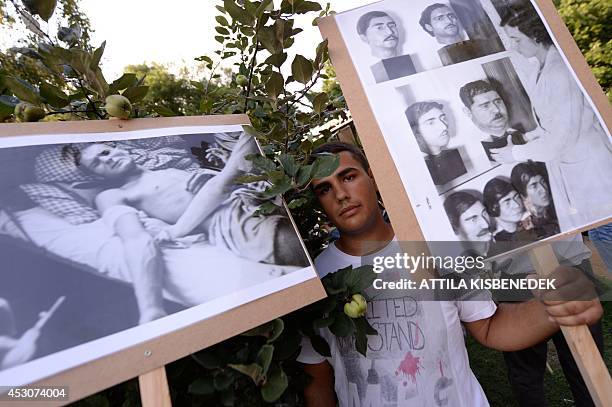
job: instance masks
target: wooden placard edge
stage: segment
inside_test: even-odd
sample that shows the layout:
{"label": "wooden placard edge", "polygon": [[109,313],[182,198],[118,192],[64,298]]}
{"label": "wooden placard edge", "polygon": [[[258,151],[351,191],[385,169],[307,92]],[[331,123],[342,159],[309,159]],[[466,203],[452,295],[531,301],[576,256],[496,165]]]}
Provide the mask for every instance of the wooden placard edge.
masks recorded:
{"label": "wooden placard edge", "polygon": [[[130,347],[30,384],[28,386],[68,386],[69,400],[49,402],[48,406],[62,406],[74,402],[125,381],[155,370],[181,358],[296,310],[327,296],[318,276],[303,282],[234,308],[215,316]],[[225,115],[153,118],[126,120],[101,120],[58,122],[12,123],[0,124],[0,137],[29,135],[42,137],[52,134],[79,134],[103,132],[120,132],[171,127],[250,125],[248,115],[240,115]],[[2,406],[22,406],[24,402],[18,401],[0,402]],[[304,244],[291,214],[288,210],[289,217],[305,248]],[[306,251],[311,267],[315,270],[312,260]]]}

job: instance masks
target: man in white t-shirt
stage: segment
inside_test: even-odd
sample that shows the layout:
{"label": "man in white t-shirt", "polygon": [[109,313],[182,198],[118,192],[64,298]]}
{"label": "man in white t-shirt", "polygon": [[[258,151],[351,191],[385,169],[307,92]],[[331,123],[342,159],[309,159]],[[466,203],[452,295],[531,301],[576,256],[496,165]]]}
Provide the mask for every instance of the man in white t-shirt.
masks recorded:
{"label": "man in white t-shirt", "polygon": [[[305,363],[305,371],[314,378],[305,390],[306,406],[336,406],[336,395],[340,406],[378,407],[383,406],[488,406],[486,396],[470,369],[461,324],[483,345],[500,350],[519,350],[539,342],[558,330],[560,324],[575,325],[595,322],[602,316],[602,309],[598,300],[575,302],[532,302],[496,305],[490,298],[478,301],[421,301],[412,293],[400,290],[365,290],[369,300],[366,318],[379,334],[369,337],[367,358],[357,353],[352,339],[334,337],[326,327],[319,332],[330,345],[331,357],[325,358],[314,350],[309,340],[305,339],[298,361]],[[397,251],[393,228],[384,219],[379,209],[375,183],[365,158],[357,147],[342,143],[330,143],[318,148],[315,153],[340,154],[340,165],[332,175],[313,181],[312,188],[329,220],[340,230],[340,238],[323,251],[314,261],[320,277],[350,265],[355,267],[370,263],[374,256],[396,255]]]}

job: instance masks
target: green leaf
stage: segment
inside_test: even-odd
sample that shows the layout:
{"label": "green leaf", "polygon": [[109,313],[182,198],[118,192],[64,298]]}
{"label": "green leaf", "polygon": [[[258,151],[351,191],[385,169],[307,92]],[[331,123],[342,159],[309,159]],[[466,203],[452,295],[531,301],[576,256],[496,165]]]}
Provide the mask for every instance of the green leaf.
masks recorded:
{"label": "green leaf", "polygon": [[268,173],[276,170],[277,168],[276,164],[268,158],[258,154],[253,154],[246,157],[245,158],[253,163],[254,167],[259,170],[265,173]]}
{"label": "green leaf", "polygon": [[3,79],[5,86],[18,98],[22,101],[29,102],[33,104],[41,104],[41,99],[37,91],[33,86],[26,82],[20,79],[9,76],[5,76]]}
{"label": "green leaf", "polygon": [[260,18],[266,10],[270,8],[271,5],[273,9],[273,0],[263,0],[257,9],[255,13],[257,18]]}
{"label": "green leaf", "polygon": [[109,93],[112,94],[118,93],[120,91],[136,85],[138,81],[137,76],[133,73],[125,73],[119,78],[113,82],[109,86]]}
{"label": "green leaf", "polygon": [[254,336],[262,336],[266,338],[268,338],[271,334],[274,328],[274,321],[270,321],[266,323],[257,327],[251,329],[241,334],[243,336],[251,337]]}
{"label": "green leaf", "polygon": [[219,26],[215,27],[216,32],[222,35],[226,35],[226,36],[230,34],[230,33],[227,28]]}
{"label": "green leaf", "polygon": [[351,294],[360,293],[369,288],[377,277],[376,273],[373,272],[373,267],[369,265],[365,265],[352,270],[352,274],[354,277],[353,281],[350,283],[347,282],[348,287]]}
{"label": "green leaf", "polygon": [[242,176],[236,177],[234,181],[238,184],[248,184],[261,181],[265,181],[269,179],[267,175],[244,175]]}
{"label": "green leaf", "polygon": [[219,24],[226,27],[230,25],[226,18],[223,16],[216,16],[215,19]]}
{"label": "green leaf", "polygon": [[178,115],[170,109],[164,106],[159,105],[161,106],[156,106],[153,108],[156,113],[163,117],[173,117]]}
{"label": "green leaf", "polygon": [[295,1],[294,4],[294,12],[297,14],[305,14],[309,12],[319,11],[322,10],[322,6],[319,3],[311,1]]}
{"label": "green leaf", "polygon": [[5,95],[0,95],[0,120],[4,120],[7,116],[8,117],[14,113],[15,106],[19,103],[19,99],[11,96]]}
{"label": "green leaf", "polygon": [[285,372],[279,366],[273,369],[271,374],[265,384],[261,388],[261,393],[263,400],[269,403],[272,403],[278,400],[286,390],[288,386],[288,378]]}
{"label": "green leaf", "polygon": [[134,86],[136,87],[131,87],[126,89],[122,94],[122,95],[126,97],[133,103],[140,101],[147,95],[149,88],[148,86]]}
{"label": "green leaf", "polygon": [[272,359],[274,351],[274,345],[266,344],[261,347],[257,355],[256,360],[257,364],[262,367],[262,375],[267,375]]}
{"label": "green leaf", "polygon": [[308,165],[304,166],[301,166],[298,171],[296,178],[296,182],[298,186],[302,187],[308,183],[311,179],[311,174],[313,167],[312,165]]}
{"label": "green leaf", "polygon": [[355,326],[351,318],[342,311],[334,314],[335,318],[334,321],[329,328],[330,330],[335,336],[344,337],[351,335],[355,331]]}
{"label": "green leaf", "polygon": [[355,349],[361,354],[365,357],[366,357],[368,340],[366,335],[364,331],[357,329],[355,333]]}
{"label": "green leaf", "polygon": [[303,84],[307,84],[311,80],[313,73],[313,66],[311,61],[303,56],[298,54],[294,59],[291,67],[292,69],[292,75],[295,80]]}
{"label": "green leaf", "polygon": [[313,109],[315,113],[320,114],[324,109],[326,107],[329,100],[329,96],[324,92],[320,92],[322,93],[317,94],[313,100]]}
{"label": "green leaf", "polygon": [[338,168],[340,163],[340,159],[339,155],[333,154],[335,155],[326,155],[317,157],[313,165],[311,176],[312,179],[317,179],[326,177],[331,175]]}
{"label": "green leaf", "polygon": [[188,393],[198,395],[205,395],[214,394],[215,390],[213,379],[212,377],[203,377],[197,379],[189,385],[188,389]]}
{"label": "green leaf", "polygon": [[326,39],[320,43],[319,44],[316,49],[316,55],[314,63],[315,68],[320,68],[323,62],[327,59],[328,49],[328,40]]}
{"label": "green leaf", "polygon": [[329,317],[315,319],[313,322],[313,327],[318,329],[328,327],[333,324],[335,320],[334,316],[330,315]]}
{"label": "green leaf", "polygon": [[272,72],[270,75],[268,80],[265,85],[265,89],[268,94],[271,98],[276,99],[280,93],[282,93],[284,89],[284,79],[281,73],[276,72]]}
{"label": "green leaf", "polygon": [[101,46],[94,51],[93,57],[90,64],[90,67],[92,70],[98,68],[99,66],[100,61],[104,52],[106,44],[106,40],[102,42]]}
{"label": "green leaf", "polygon": [[308,338],[310,339],[313,348],[316,352],[325,357],[331,357],[331,351],[329,345],[324,338],[319,335],[314,335]]}
{"label": "green leaf", "polygon": [[268,343],[271,343],[277,340],[284,331],[284,323],[282,319],[278,318],[273,321],[272,320],[273,327],[272,332],[269,338],[268,339]]}
{"label": "green leaf", "polygon": [[264,62],[264,64],[266,64],[274,66],[278,68],[280,68],[284,63],[287,59],[288,55],[284,52],[280,53],[278,53],[270,55]]}
{"label": "green leaf", "polygon": [[191,355],[195,361],[206,369],[213,369],[222,367],[223,363],[218,354],[213,351],[207,350],[206,349]]}
{"label": "green leaf", "polygon": [[240,7],[236,4],[234,0],[224,0],[223,5],[224,3],[224,8],[231,17],[242,24],[249,26],[251,26],[255,23],[253,17],[249,15],[245,8]]}
{"label": "green leaf", "polygon": [[246,365],[244,364],[228,364],[227,366],[251,378],[255,384],[255,385],[259,385],[262,379],[262,367],[255,363]]}
{"label": "green leaf", "polygon": [[52,85],[42,82],[40,86],[40,94],[45,100],[48,104],[54,107],[59,108],[64,107],[70,103],[69,96],[65,94],[62,90]]}
{"label": "green leaf", "polygon": [[272,198],[277,196],[282,195],[287,192],[293,188],[292,181],[293,180],[283,173],[283,176],[278,180],[270,187],[265,190],[263,194],[262,194],[264,198]]}
{"label": "green leaf", "polygon": [[297,198],[299,199],[294,199],[288,204],[288,208],[291,209],[296,209],[301,207],[308,203],[308,199],[304,198]]}
{"label": "green leaf", "polygon": [[278,159],[282,166],[286,174],[290,176],[290,177],[294,177],[299,169],[300,167],[296,164],[294,156],[287,154],[281,154],[278,158]]}
{"label": "green leaf", "polygon": [[230,386],[235,380],[234,376],[231,374],[227,374],[222,372],[218,372],[214,377],[213,382],[216,391],[222,391],[227,390]]}

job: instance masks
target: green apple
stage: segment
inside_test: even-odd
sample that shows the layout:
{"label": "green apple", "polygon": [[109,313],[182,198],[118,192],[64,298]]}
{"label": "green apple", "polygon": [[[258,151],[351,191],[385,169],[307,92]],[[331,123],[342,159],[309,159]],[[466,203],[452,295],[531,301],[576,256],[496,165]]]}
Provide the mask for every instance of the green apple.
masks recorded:
{"label": "green apple", "polygon": [[35,122],[40,120],[46,116],[46,111],[39,107],[26,102],[21,102],[15,106],[14,114],[16,118],[21,122]]}
{"label": "green apple", "polygon": [[105,100],[106,103],[104,108],[110,116],[119,118],[124,119],[128,119],[132,111],[132,107],[129,99],[121,95],[116,94],[108,96]]}
{"label": "green apple", "polygon": [[352,300],[358,304],[360,312],[365,313],[367,309],[367,302],[363,295],[359,294],[355,294],[352,296]]}
{"label": "green apple", "polygon": [[23,115],[25,110],[29,105],[29,103],[24,102],[20,102],[15,106],[14,110],[14,114],[16,118],[20,121],[25,121]]}
{"label": "green apple", "polygon": [[240,74],[236,76],[236,81],[239,86],[244,86],[248,85],[248,78],[244,75]]}
{"label": "green apple", "polygon": [[46,116],[46,112],[41,107],[31,105],[26,107],[23,113],[23,115],[24,121],[29,122],[36,122],[42,119]]}
{"label": "green apple", "polygon": [[345,303],[344,310],[345,314],[352,318],[357,318],[365,316],[367,309],[367,302],[364,297],[360,294],[354,294],[350,302]]}
{"label": "green apple", "polygon": [[53,14],[55,9],[57,5],[57,0],[23,0],[23,4],[30,13],[34,15],[38,14],[44,21],[48,21]]}

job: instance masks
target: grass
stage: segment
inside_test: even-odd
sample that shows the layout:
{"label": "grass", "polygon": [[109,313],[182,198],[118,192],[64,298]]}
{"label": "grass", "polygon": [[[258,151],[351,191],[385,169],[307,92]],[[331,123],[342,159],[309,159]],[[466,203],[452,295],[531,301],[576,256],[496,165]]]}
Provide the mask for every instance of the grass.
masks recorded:
{"label": "grass", "polygon": [[[492,407],[493,406],[513,407],[518,405],[515,399],[507,377],[505,363],[501,353],[484,347],[468,336],[467,345],[471,367],[482,386]],[[552,375],[547,369],[545,376],[545,382],[544,386],[547,400],[550,407],[564,407],[573,406],[572,396],[557,358],[554,346],[551,341],[549,345],[549,363],[553,371]],[[612,302],[603,302],[604,310],[603,328],[604,336],[604,345],[610,346],[612,342]],[[604,360],[609,370],[612,369],[612,354],[609,350],[604,353]]]}

